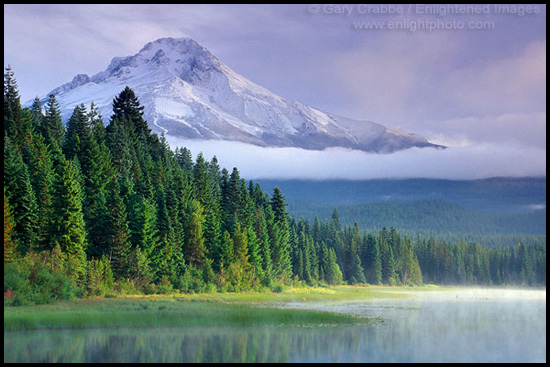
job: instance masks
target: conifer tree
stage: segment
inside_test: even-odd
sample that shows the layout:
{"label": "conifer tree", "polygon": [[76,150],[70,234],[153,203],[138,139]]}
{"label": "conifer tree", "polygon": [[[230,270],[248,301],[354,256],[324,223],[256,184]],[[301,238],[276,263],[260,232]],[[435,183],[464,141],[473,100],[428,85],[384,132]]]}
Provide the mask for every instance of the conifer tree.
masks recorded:
{"label": "conifer tree", "polygon": [[351,266],[350,265],[349,276],[349,283],[351,284],[362,283],[366,283],[366,279],[364,275],[364,272],[359,255],[356,253],[352,253]]}
{"label": "conifer tree", "polygon": [[34,137],[33,116],[28,108],[24,108],[21,112],[14,132],[9,136],[13,139],[11,140],[18,145],[21,151],[24,162],[28,165],[32,157],[32,148]]}
{"label": "conifer tree", "polygon": [[243,265],[248,263],[249,254],[248,253],[248,237],[246,232],[241,228],[240,224],[238,224],[235,233],[233,237],[233,245],[234,251],[233,251],[235,255],[237,260],[241,262]]}
{"label": "conifer tree", "polygon": [[153,257],[158,245],[157,229],[156,222],[156,207],[152,200],[138,195],[132,192],[128,195],[133,199],[130,202],[130,209],[127,205],[127,210],[131,236],[131,242],[133,247],[139,247],[143,255],[147,257],[148,261]]}
{"label": "conifer tree", "polygon": [[302,229],[297,235],[297,239],[295,249],[296,253],[292,271],[308,284],[312,284],[312,265],[311,252],[310,248],[311,246],[311,241],[305,229]]}
{"label": "conifer tree", "polygon": [[[144,121],[140,121],[143,119],[143,114],[144,106],[141,105],[133,90],[127,85],[124,90],[115,97],[113,101],[113,115],[111,116],[111,120],[115,119],[122,120],[125,118],[129,118],[128,122],[131,122],[136,131],[149,131],[147,126],[143,126]],[[139,122],[139,126],[135,126]]]}
{"label": "conifer tree", "polygon": [[175,177],[173,177],[166,183],[165,194],[165,202],[168,219],[173,235],[174,255],[177,257],[181,255],[185,237],[183,216],[181,214],[181,207],[182,205],[180,196],[177,195],[176,190],[177,190]]}
{"label": "conifer tree", "polygon": [[204,231],[205,244],[208,254],[212,256],[214,268],[218,268],[219,264],[219,250],[222,232],[221,213],[221,189],[220,184],[221,176],[216,158],[214,157],[210,163],[206,162],[201,152],[193,168],[196,193],[203,207],[205,216]]}
{"label": "conifer tree", "polygon": [[[53,186],[55,178],[55,173],[50,151],[45,143],[42,134],[36,135],[30,148],[32,152],[30,156],[29,168],[31,184],[35,194],[37,206],[37,218],[50,218],[51,214],[53,195]],[[37,238],[36,237],[37,244],[43,247],[47,247],[45,243],[45,239],[48,228],[48,221],[39,219],[35,230]]]}
{"label": "conifer tree", "polygon": [[287,282],[292,274],[292,267],[290,253],[290,246],[289,241],[290,237],[290,233],[285,199],[279,187],[275,187],[273,195],[271,199],[271,206],[273,217],[272,228],[270,232],[270,238],[272,245],[272,258],[274,271],[277,278]]}
{"label": "conifer tree", "polygon": [[156,217],[158,244],[156,257],[152,266],[158,269],[157,276],[159,279],[172,277],[175,275],[176,243],[175,234],[169,214],[166,202],[165,191],[163,185],[158,186],[156,205],[157,208]]}
{"label": "conifer tree", "polygon": [[392,247],[388,245],[384,247],[382,262],[382,271],[383,279],[388,285],[394,285],[398,281],[396,272],[395,271],[395,262]]}
{"label": "conifer tree", "polygon": [[365,271],[366,281],[371,284],[377,285],[382,283],[382,265],[380,251],[377,239],[371,232],[364,239],[364,249],[365,249],[363,258],[365,266],[364,267]]}
{"label": "conifer tree", "polygon": [[65,127],[62,122],[60,108],[55,95],[50,95],[47,102],[45,110],[45,114],[42,125],[42,130],[41,132],[44,137],[47,144],[54,150],[54,146],[59,149],[63,146],[64,139],[65,135]]}
{"label": "conifer tree", "polygon": [[144,111],[143,113],[144,108],[139,101],[133,90],[127,86],[121,93],[114,98],[113,103],[113,114],[110,121],[117,120],[124,124],[128,129],[137,150],[143,149],[143,153],[150,153],[158,149],[160,143],[158,137],[155,135],[151,134],[151,130],[148,126],[147,121],[143,119]]}
{"label": "conifer tree", "polygon": [[275,223],[281,224],[288,221],[288,214],[286,210],[286,205],[285,199],[279,187],[275,187],[273,193],[271,200],[271,206],[273,211]]}
{"label": "conifer tree", "polygon": [[391,238],[390,231],[387,227],[383,227],[380,231],[379,236],[379,243],[381,255],[382,271],[382,278],[384,283],[392,285],[397,281],[396,277],[395,266],[395,260],[391,243]]}
{"label": "conifer tree", "polygon": [[176,160],[178,164],[184,171],[185,172],[191,172],[193,169],[193,161],[192,154],[190,150],[184,147],[182,148],[176,148],[175,152]]}
{"label": "conifer tree", "polygon": [[90,203],[84,211],[85,212],[84,217],[87,225],[88,239],[89,247],[88,245],[87,253],[92,257],[99,258],[105,254],[111,256],[110,250],[111,248],[109,240],[105,233],[109,231],[108,228],[112,225],[110,221],[112,219],[110,211],[108,207],[109,195],[107,190],[103,190],[91,197],[86,196],[86,202]]}
{"label": "conifer tree", "polygon": [[308,239],[306,250],[306,255],[308,259],[309,263],[309,271],[312,283],[320,280],[319,273],[319,262],[318,249],[316,243],[313,238],[311,234],[307,237]]}
{"label": "conifer tree", "polygon": [[4,80],[4,134],[14,135],[18,127],[21,111],[21,106],[17,83],[14,77],[14,73],[12,70],[10,65],[5,69]]}
{"label": "conifer tree", "polygon": [[[273,268],[271,250],[267,224],[264,213],[264,209],[260,207],[261,208],[257,208],[257,214],[255,222],[255,226],[256,238],[258,242],[259,251],[259,255],[261,259],[262,273],[261,283],[265,286],[270,287],[273,276]],[[268,209],[268,206],[264,207]]]}
{"label": "conifer tree", "polygon": [[14,234],[14,229],[15,225],[11,208],[6,197],[6,190],[4,187],[4,265],[11,263],[15,259],[16,255],[16,250],[17,246]]}
{"label": "conifer tree", "polygon": [[106,145],[109,149],[113,167],[115,171],[119,176],[121,178],[130,179],[133,166],[133,160],[131,155],[132,151],[132,139],[130,133],[130,129],[122,122],[118,118],[114,118],[110,123],[106,129],[105,138]]}
{"label": "conifer tree", "polygon": [[28,165],[30,158],[30,152],[33,136],[34,129],[31,112],[26,108],[22,110],[21,106],[17,83],[14,77],[14,74],[9,65],[4,76],[4,135],[10,137],[12,143],[18,146],[22,155],[24,163]]}
{"label": "conifer tree", "polygon": [[198,201],[193,201],[193,210],[187,221],[185,233],[186,233],[186,243],[184,249],[184,257],[187,263],[197,268],[202,269],[205,263],[206,249],[204,244],[203,231],[204,215],[202,207]]}
{"label": "conifer tree", "polygon": [[33,126],[34,133],[38,133],[43,130],[42,129],[42,124],[44,117],[42,106],[41,102],[38,96],[33,100],[33,103],[30,109]]}
{"label": "conifer tree", "polygon": [[241,192],[240,187],[240,174],[237,168],[233,168],[232,175],[228,176],[228,170],[222,170],[222,185],[221,189],[222,193],[222,202],[221,206],[222,218],[222,230],[230,233],[234,233],[238,221],[239,209],[238,205],[241,200],[240,196]]}
{"label": "conifer tree", "polygon": [[89,124],[92,131],[92,135],[95,141],[100,144],[105,142],[105,132],[106,134],[105,128],[102,117],[100,113],[96,104],[92,101],[88,115]]}
{"label": "conifer tree", "polygon": [[13,213],[15,221],[15,237],[18,243],[20,253],[25,254],[36,246],[38,237],[36,231],[38,220],[37,214],[38,210],[36,201],[36,197],[31,184],[30,176],[27,166],[23,161],[19,148],[12,143],[10,138],[5,135],[4,144],[4,184],[9,202],[12,203]]}
{"label": "conifer tree", "polygon": [[252,271],[252,278],[262,279],[263,275],[262,263],[263,261],[260,251],[260,245],[255,231],[252,227],[248,227],[247,234],[247,240],[249,261]]}
{"label": "conifer tree", "polygon": [[193,172],[196,190],[197,198],[203,207],[204,207],[209,199],[210,191],[209,179],[207,162],[202,153],[199,153],[193,168]]}
{"label": "conifer tree", "polygon": [[234,262],[236,258],[234,251],[233,239],[232,238],[228,231],[224,231],[222,238],[220,250],[220,270],[229,268],[230,264]]}
{"label": "conifer tree", "polygon": [[47,240],[52,247],[59,245],[62,250],[68,254],[68,266],[69,276],[78,283],[85,281],[86,263],[86,259],[87,235],[82,208],[83,200],[82,190],[80,185],[81,179],[79,176],[78,165],[75,161],[64,160],[63,164],[60,170],[61,173],[54,184],[53,208],[50,228],[48,235]]}
{"label": "conifer tree", "polygon": [[104,230],[104,234],[106,241],[106,246],[104,255],[107,255],[112,265],[112,268],[116,276],[121,277],[127,276],[130,271],[130,265],[129,261],[131,252],[131,245],[129,240],[130,236],[125,205],[120,195],[120,190],[117,178],[114,175],[108,186],[108,199],[106,204],[107,214]]}
{"label": "conifer tree", "polygon": [[73,159],[76,155],[82,163],[83,157],[88,153],[91,137],[91,132],[88,123],[88,118],[86,108],[83,104],[75,107],[73,113],[67,123],[67,128],[63,147],[63,151],[67,159]]}
{"label": "conifer tree", "polygon": [[239,187],[240,195],[239,193],[238,212],[238,222],[244,227],[249,227],[253,225],[255,214],[255,210],[256,206],[253,200],[250,195],[249,191],[246,184],[246,180],[241,179],[239,183]]}
{"label": "conifer tree", "polygon": [[406,235],[403,239],[401,249],[401,254],[399,264],[399,271],[401,276],[401,280],[403,284],[410,285],[420,285],[422,282],[422,278],[416,255],[414,253],[413,245],[409,238]]}

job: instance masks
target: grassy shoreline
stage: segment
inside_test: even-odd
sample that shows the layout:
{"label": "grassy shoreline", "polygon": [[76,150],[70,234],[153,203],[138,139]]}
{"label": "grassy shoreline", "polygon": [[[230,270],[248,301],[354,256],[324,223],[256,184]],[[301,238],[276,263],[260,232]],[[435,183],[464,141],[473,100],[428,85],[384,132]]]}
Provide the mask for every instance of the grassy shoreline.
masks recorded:
{"label": "grassy shoreline", "polygon": [[498,297],[505,288],[445,287],[429,285],[418,287],[392,286],[343,286],[321,287],[288,288],[282,293],[261,292],[181,294],[161,295],[125,295],[114,297],[83,298],[43,305],[23,306],[4,306],[4,331],[50,329],[72,329],[138,327],[235,326],[251,326],[296,325],[311,326],[373,324],[382,322],[379,318],[369,318],[327,311],[280,307],[290,303],[312,304],[342,302],[365,302],[377,300],[446,295],[461,300],[466,292],[470,292],[470,297],[487,299],[486,290],[492,289],[490,297]]}
{"label": "grassy shoreline", "polygon": [[42,329],[116,327],[192,326],[219,326],[310,325],[359,324],[377,323],[379,320],[321,311],[287,309],[274,307],[278,304],[290,302],[357,301],[389,297],[402,297],[397,287],[363,287],[342,286],[326,288],[291,288],[280,293],[259,292],[187,294],[159,295],[129,295],[112,298],[94,298],[59,301],[52,304],[15,307],[4,307],[4,331]]}
{"label": "grassy shoreline", "polygon": [[450,291],[458,291],[472,288],[456,287],[444,287],[429,285],[418,287],[394,286],[343,286],[321,287],[287,288],[282,293],[261,292],[181,294],[161,295],[122,295],[114,297],[85,298],[66,301],[58,301],[52,304],[14,307],[4,306],[4,331],[70,328],[69,329],[128,327],[235,326],[300,325],[310,326],[352,324],[371,324],[381,322],[376,318],[369,318],[326,311],[284,308],[284,303],[366,302],[374,300],[405,298],[438,293],[444,294]]}

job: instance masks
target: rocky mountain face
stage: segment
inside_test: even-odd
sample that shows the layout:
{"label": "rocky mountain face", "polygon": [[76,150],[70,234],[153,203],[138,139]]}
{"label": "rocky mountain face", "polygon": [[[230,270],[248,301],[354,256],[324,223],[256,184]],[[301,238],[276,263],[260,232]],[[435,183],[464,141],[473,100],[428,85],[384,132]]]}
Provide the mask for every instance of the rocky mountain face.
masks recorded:
{"label": "rocky mountain face", "polygon": [[206,49],[191,39],[162,38],[147,44],[134,56],[114,58],[106,70],[91,77],[84,74],[76,75],[72,81],[53,90],[50,94],[55,94],[66,120],[76,105],[83,103],[88,106],[93,101],[99,108],[106,124],[110,118],[113,98],[128,85],[133,89],[145,109],[145,116],[153,131],[180,138],[237,141],[261,146],[290,147],[319,150],[329,147],[343,147],[378,153],[388,153],[413,147],[443,147],[429,142],[423,137],[398,129],[367,121],[357,121],[318,110],[298,102],[285,99],[254,83],[230,69],[222,63]]}

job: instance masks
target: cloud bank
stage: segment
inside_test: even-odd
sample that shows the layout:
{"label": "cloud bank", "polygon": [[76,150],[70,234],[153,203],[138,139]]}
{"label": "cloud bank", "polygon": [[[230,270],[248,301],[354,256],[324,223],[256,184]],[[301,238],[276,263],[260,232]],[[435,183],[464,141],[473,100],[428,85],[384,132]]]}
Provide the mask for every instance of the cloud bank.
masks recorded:
{"label": "cloud bank", "polygon": [[234,142],[221,141],[183,140],[166,135],[171,148],[186,147],[196,156],[201,151],[207,160],[214,156],[218,158],[220,166],[230,170],[234,167],[238,168],[242,176],[248,180],[265,179],[349,179],[353,180],[383,178],[407,178],[478,179],[494,177],[546,176],[546,148],[514,145],[504,146],[492,143],[453,147],[443,150],[415,148],[388,154],[373,154],[360,151],[341,148],[331,148],[320,151],[307,150],[296,148],[266,148]]}

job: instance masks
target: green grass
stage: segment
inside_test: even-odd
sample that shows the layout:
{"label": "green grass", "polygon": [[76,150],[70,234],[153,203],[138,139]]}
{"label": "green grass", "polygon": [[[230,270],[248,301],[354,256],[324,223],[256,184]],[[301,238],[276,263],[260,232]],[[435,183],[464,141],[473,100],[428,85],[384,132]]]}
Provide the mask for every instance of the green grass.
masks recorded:
{"label": "green grass", "polygon": [[404,290],[409,291],[416,289],[426,290],[429,287],[418,287],[414,288],[408,287],[364,286],[346,286],[320,287],[287,288],[283,293],[263,292],[217,293],[213,293],[189,295],[179,295],[175,297],[182,297],[186,299],[235,303],[262,304],[293,302],[315,302],[338,301],[357,301],[384,298],[395,298],[408,297],[403,292]]}
{"label": "green grass", "polygon": [[191,295],[129,296],[113,298],[79,299],[68,301],[60,301],[53,304],[17,307],[4,307],[4,330],[17,330],[63,328],[127,327],[176,326],[220,326],[237,325],[241,326],[264,325],[311,325],[373,323],[378,320],[320,311],[287,309],[272,307],[280,303],[291,302],[312,302],[354,300],[365,300],[383,297],[402,297],[397,288],[381,287],[361,287],[342,286],[327,288],[290,288],[281,293],[212,293]]}
{"label": "green grass", "polygon": [[325,312],[301,311],[271,308],[261,308],[248,305],[200,302],[184,302],[172,300],[147,300],[117,299],[101,300],[78,300],[54,306],[34,306],[4,309],[4,330],[44,329],[57,328],[123,327],[174,326],[191,326],[262,325],[339,324],[363,323],[367,321],[346,315],[338,315]]}

